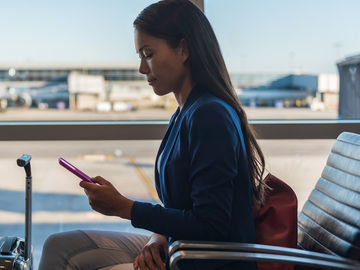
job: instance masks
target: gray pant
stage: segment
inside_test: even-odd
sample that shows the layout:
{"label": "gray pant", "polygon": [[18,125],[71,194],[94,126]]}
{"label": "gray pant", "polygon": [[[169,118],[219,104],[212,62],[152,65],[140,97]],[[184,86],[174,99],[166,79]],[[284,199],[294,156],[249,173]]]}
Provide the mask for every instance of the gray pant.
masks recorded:
{"label": "gray pant", "polygon": [[50,236],[45,242],[39,268],[39,270],[93,270],[97,269],[106,270],[124,270],[133,269],[133,263],[135,259],[149,239],[149,236],[136,234],[102,231],[86,231],[79,230],[55,234]]}

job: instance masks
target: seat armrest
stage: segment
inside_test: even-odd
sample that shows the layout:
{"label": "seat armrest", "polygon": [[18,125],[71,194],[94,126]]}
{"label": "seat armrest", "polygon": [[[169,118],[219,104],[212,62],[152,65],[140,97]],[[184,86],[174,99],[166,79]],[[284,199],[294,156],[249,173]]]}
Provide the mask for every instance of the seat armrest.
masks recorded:
{"label": "seat armrest", "polygon": [[[230,242],[218,242],[196,241],[176,241],[169,246],[169,258],[177,261],[185,259],[189,259],[189,256],[201,257],[200,254],[215,256],[235,257],[230,260],[246,260],[265,261],[289,263],[312,266],[319,266],[323,265],[324,268],[343,269],[360,269],[360,263],[339,256],[335,256],[316,252],[302,250],[298,249],[267,245]],[[354,264],[356,268],[351,268]],[[206,259],[210,259],[208,256]],[[346,268],[348,265],[350,268]]]}
{"label": "seat armrest", "polygon": [[169,267],[170,265],[170,270],[178,270],[178,262],[185,260],[211,260],[232,261],[230,262],[239,261],[271,262],[281,263],[285,263],[297,265],[309,266],[318,268],[323,269],[333,269],[356,270],[360,269],[360,264],[356,263],[351,264],[349,263],[342,263],[323,260],[304,258],[295,256],[264,253],[232,251],[215,251],[193,250],[178,250],[170,256]]}

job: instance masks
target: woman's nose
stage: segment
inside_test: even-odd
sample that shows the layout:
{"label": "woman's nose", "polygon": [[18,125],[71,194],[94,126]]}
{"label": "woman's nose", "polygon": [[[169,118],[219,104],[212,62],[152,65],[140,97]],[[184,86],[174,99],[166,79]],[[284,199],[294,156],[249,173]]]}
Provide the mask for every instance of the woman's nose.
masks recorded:
{"label": "woman's nose", "polygon": [[145,60],[143,59],[142,58],[140,64],[139,68],[139,72],[142,74],[148,74],[149,72],[149,68]]}

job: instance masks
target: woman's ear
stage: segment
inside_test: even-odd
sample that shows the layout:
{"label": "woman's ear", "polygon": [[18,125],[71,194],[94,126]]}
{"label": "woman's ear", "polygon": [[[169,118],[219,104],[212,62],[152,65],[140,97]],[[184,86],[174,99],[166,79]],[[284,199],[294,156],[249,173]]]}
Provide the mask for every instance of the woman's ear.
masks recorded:
{"label": "woman's ear", "polygon": [[189,51],[187,43],[185,39],[181,39],[178,46],[179,52],[180,52],[183,59],[184,64],[185,63],[189,57]]}

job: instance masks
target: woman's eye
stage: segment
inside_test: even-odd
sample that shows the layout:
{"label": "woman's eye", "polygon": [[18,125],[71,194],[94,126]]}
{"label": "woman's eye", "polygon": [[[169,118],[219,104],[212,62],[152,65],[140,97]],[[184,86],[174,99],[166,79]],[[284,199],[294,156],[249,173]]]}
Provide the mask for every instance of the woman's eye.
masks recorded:
{"label": "woman's eye", "polygon": [[141,52],[143,53],[142,54],[143,58],[148,59],[152,57],[153,53],[151,51],[145,50]]}
{"label": "woman's eye", "polygon": [[152,53],[144,53],[144,58],[147,59],[151,58],[152,57]]}

